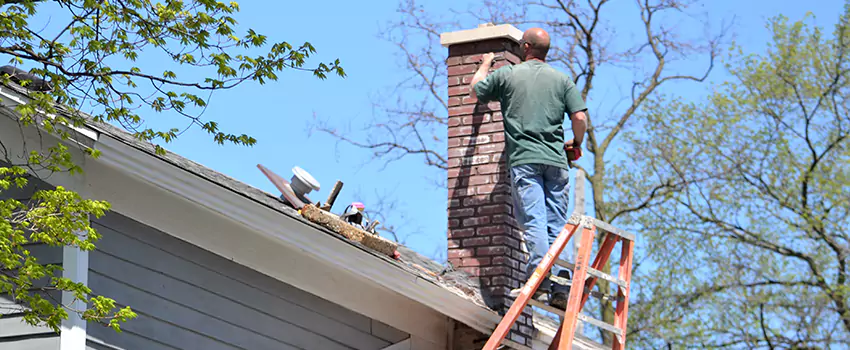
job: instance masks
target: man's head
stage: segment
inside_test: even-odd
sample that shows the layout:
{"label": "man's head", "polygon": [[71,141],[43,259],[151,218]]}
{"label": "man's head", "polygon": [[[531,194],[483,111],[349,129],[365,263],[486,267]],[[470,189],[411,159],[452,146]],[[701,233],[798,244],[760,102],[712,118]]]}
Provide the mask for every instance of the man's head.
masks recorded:
{"label": "man's head", "polygon": [[548,33],[541,28],[531,28],[524,32],[520,45],[524,55],[524,60],[537,59],[545,61],[550,45],[550,38]]}

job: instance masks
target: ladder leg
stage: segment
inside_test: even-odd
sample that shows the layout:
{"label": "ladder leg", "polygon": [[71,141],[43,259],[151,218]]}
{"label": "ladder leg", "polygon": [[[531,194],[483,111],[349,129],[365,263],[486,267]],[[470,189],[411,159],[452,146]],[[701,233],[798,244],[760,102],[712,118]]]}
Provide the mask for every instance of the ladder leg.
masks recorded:
{"label": "ladder leg", "polygon": [[548,350],[557,350],[559,346],[563,333],[562,332],[562,327],[558,327],[558,329],[553,339],[548,348]]}
{"label": "ladder leg", "polygon": [[574,271],[574,276],[565,313],[565,317],[562,326],[562,334],[559,343],[559,350],[571,350],[580,304],[584,289],[585,281],[587,273],[587,265],[589,258],[595,232],[595,228],[583,228],[579,253],[576,259]]}
{"label": "ladder leg", "polygon": [[[600,270],[607,263],[611,253],[619,239],[615,234],[607,234],[605,239],[591,267],[597,270]],[[592,290],[598,279],[594,277],[589,280],[589,281],[586,287],[587,290]],[[580,312],[582,309],[591,294],[587,293],[583,295],[579,308]]]}
{"label": "ladder leg", "polygon": [[520,294],[516,299],[485,345],[483,350],[495,350],[500,344],[502,340],[506,337],[512,326],[520,315],[530,299],[550,270],[568,242],[580,226],[567,224],[563,229],[527,282],[524,286]]}
{"label": "ladder leg", "polygon": [[627,330],[628,308],[629,298],[630,292],[633,257],[634,249],[634,241],[623,240],[622,254],[620,259],[619,274],[619,279],[629,282],[627,287],[622,287],[618,288],[618,299],[615,311],[615,326],[622,330],[623,334],[614,337],[613,350],[625,350],[625,339]]}

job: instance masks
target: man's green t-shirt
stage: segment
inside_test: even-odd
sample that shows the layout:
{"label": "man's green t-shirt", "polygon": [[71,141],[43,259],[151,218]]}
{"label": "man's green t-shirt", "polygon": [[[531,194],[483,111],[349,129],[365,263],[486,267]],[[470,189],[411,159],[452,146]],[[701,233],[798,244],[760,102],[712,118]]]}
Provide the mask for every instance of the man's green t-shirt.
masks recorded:
{"label": "man's green t-shirt", "polygon": [[543,61],[529,60],[517,65],[505,65],[474,85],[475,92],[480,102],[487,102],[497,100],[501,102],[506,138],[506,144],[509,166],[536,163],[568,168],[568,164],[564,149],[564,129],[565,113],[570,114],[587,109],[572,79]]}

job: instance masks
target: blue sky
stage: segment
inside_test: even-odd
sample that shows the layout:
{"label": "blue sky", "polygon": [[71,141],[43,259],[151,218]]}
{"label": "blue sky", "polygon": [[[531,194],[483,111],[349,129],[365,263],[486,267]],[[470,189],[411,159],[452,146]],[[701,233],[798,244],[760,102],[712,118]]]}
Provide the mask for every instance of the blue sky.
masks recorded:
{"label": "blue sky", "polygon": [[[265,191],[277,194],[276,190],[255,166],[259,163],[288,178],[294,165],[300,166],[316,177],[323,187],[311,197],[323,201],[337,179],[346,183],[335,207],[337,212],[352,201],[363,201],[368,208],[376,203],[380,194],[397,201],[397,208],[386,214],[388,220],[410,236],[405,240],[408,246],[427,256],[444,256],[446,225],[446,190],[435,187],[432,181],[435,172],[425,167],[417,157],[392,163],[384,169],[384,162],[364,162],[371,156],[368,151],[350,148],[321,133],[306,134],[314,115],[338,125],[352,124],[356,128],[371,120],[373,97],[381,90],[394,86],[405,72],[397,63],[394,46],[378,37],[379,27],[398,17],[396,1],[382,0],[364,6],[364,2],[338,1],[313,2],[253,1],[240,2],[241,11],[237,16],[241,26],[250,27],[268,36],[271,41],[285,40],[294,44],[309,41],[318,48],[317,59],[323,61],[340,58],[348,76],[345,80],[334,76],[322,82],[308,73],[291,71],[282,73],[279,81],[263,85],[248,83],[236,89],[215,94],[203,118],[218,121],[223,130],[235,133],[247,133],[259,141],[254,147],[219,146],[197,129],[184,134],[174,143],[165,145],[169,150]],[[749,51],[760,51],[769,38],[765,20],[781,13],[797,21],[809,10],[817,16],[816,24],[828,26],[829,31],[843,5],[842,0],[822,0],[803,2],[787,0],[709,0],[698,6],[706,9],[714,22],[735,16],[737,41]],[[477,2],[462,0],[428,0],[426,8],[441,14],[450,8],[463,9],[476,6]],[[597,82],[596,90],[615,92],[629,81],[611,78]],[[690,84],[676,91],[689,96],[700,96],[710,87]],[[180,120],[151,116],[152,125],[172,125]],[[620,19],[624,11],[613,11],[612,23],[632,23],[625,18]],[[605,98],[588,104],[602,108],[611,101]],[[478,23],[471,20],[455,30],[474,28]],[[719,68],[711,76],[716,82],[725,76]],[[144,66],[156,67],[156,62],[143,62]],[[618,28],[618,32],[629,32],[634,28]],[[634,1],[614,0],[631,5]]]}

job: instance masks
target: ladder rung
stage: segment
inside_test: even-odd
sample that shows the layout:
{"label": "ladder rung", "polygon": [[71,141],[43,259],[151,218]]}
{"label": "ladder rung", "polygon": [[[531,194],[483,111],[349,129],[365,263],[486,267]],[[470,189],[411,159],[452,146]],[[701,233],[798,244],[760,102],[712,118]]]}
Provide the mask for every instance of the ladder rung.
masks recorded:
{"label": "ladder rung", "polygon": [[612,325],[600,320],[593,318],[581,313],[579,313],[577,318],[582,321],[600,328],[610,332],[620,337],[623,333],[622,329]]}
{"label": "ladder rung", "polygon": [[598,230],[611,233],[621,237],[627,240],[634,242],[636,236],[632,233],[626,231],[596,218],[585,215],[573,214],[568,220],[568,224],[578,225],[582,223],[595,226]]}
{"label": "ladder rung", "polygon": [[537,307],[546,311],[553,314],[559,315],[563,317],[565,311],[558,309],[544,303],[538,301],[534,299],[530,299],[528,304]]}
{"label": "ladder rung", "polygon": [[[588,275],[614,283],[623,288],[628,288],[628,284],[626,281],[616,278],[610,274],[604,273],[588,266],[586,270]],[[556,263],[558,265],[571,270],[571,271],[575,271],[575,265],[571,263],[557,258]]]}
{"label": "ladder rung", "polygon": [[[621,337],[623,333],[621,329],[607,323],[590,317],[584,314],[580,313],[577,316],[578,319],[589,324],[593,325],[610,332],[620,337]],[[558,315],[563,316],[564,311],[545,304],[530,298],[529,305],[531,305],[540,308],[550,313]]]}
{"label": "ladder rung", "polygon": [[[616,297],[612,295],[590,290],[585,285],[585,293],[590,292],[590,295],[603,300],[613,302],[618,300]],[[572,281],[568,279],[552,275],[550,275],[550,280],[561,285],[566,286],[572,286]]]}

